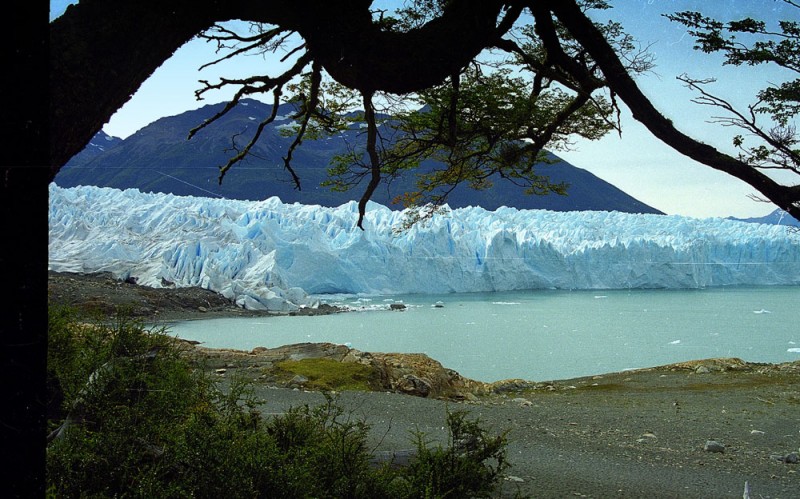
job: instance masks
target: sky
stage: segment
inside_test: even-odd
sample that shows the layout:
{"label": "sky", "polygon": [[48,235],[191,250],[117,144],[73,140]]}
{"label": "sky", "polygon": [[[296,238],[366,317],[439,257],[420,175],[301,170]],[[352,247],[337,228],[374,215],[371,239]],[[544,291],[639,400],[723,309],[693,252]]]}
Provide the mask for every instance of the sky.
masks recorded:
{"label": "sky", "polygon": [[[721,57],[693,50],[694,40],[683,27],[664,18],[663,14],[694,9],[721,20],[733,20],[749,17],[765,20],[775,26],[778,19],[797,19],[799,11],[779,0],[611,0],[613,8],[603,14],[617,21],[654,55],[656,67],[650,73],[636,77],[639,86],[661,112],[671,119],[678,129],[700,140],[730,152],[732,130],[707,123],[719,111],[689,102],[695,95],[675,78],[684,73],[696,78],[716,78],[717,82],[710,88],[718,95],[745,107],[758,90],[771,83],[786,81],[790,76],[773,67],[759,66],[754,68],[723,66]],[[732,177],[686,158],[662,143],[631,117],[630,112],[622,105],[622,136],[612,133],[598,141],[578,141],[570,151],[554,151],[560,156],[574,165],[589,171],[638,199],[666,213],[696,217],[752,217],[765,215],[776,208],[773,204],[754,201],[747,195],[758,194],[752,187]],[[233,93],[220,91],[207,95],[203,101],[196,101],[194,93],[201,79],[217,80],[220,76],[233,77],[259,73],[274,73],[280,70],[276,62],[259,56],[248,56],[198,71],[200,65],[215,59],[214,46],[196,38],[183,46],[152,75],[104,127],[105,133],[123,138],[161,117],[174,115],[208,104],[226,101]],[[71,0],[51,0],[51,20],[61,14]],[[373,4],[383,7],[403,3],[395,0],[382,0]],[[271,102],[270,96],[264,96],[265,102]]]}

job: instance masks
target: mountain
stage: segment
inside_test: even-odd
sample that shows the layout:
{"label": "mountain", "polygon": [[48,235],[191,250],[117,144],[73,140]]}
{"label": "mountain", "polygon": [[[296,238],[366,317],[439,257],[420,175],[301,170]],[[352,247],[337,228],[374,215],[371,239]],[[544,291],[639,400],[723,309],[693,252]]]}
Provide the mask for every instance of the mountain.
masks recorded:
{"label": "mountain", "polygon": [[738,285],[800,285],[800,240],[786,227],[737,222],[732,220],[590,211],[564,212],[502,208],[491,212],[477,207],[456,209],[399,233],[394,230],[402,221],[402,212],[368,202],[363,231],[356,227],[357,203],[353,202],[334,208],[283,203],[273,197],[262,202],[177,196],[92,187],[61,188],[51,184],[49,216],[49,268],[55,271],[83,272],[108,271],[121,278],[135,277],[140,284],[161,288],[167,281],[179,287],[198,286],[216,291],[246,307],[288,310],[313,303],[306,293],[419,294],[553,288],[564,289],[697,288]]}
{"label": "mountain", "polygon": [[[181,195],[222,197],[231,199],[258,200],[277,195],[283,202],[337,206],[360,197],[363,187],[343,193],[333,192],[319,184],[326,179],[330,158],[346,150],[346,144],[364,143],[364,130],[356,127],[333,137],[305,141],[294,153],[293,166],[301,178],[301,190],[296,190],[283,166],[283,158],[294,137],[281,135],[281,130],[292,125],[293,106],[287,103],[279,108],[276,120],[265,128],[259,141],[251,151],[254,155],[229,169],[222,184],[218,184],[218,170],[234,153],[234,146],[242,148],[253,134],[261,120],[270,114],[272,107],[256,100],[246,99],[215,123],[197,133],[190,141],[187,132],[218,112],[224,104],[209,105],[174,116],[161,118],[113,146],[101,150],[92,144],[115,144],[114,140],[103,133],[61,169],[55,180],[59,186],[93,185]],[[461,185],[451,193],[447,203],[452,207],[478,206],[492,210],[504,205],[524,209],[547,209],[557,211],[579,211],[588,210],[662,214],[657,210],[637,200],[585,170],[561,160],[554,164],[538,164],[537,171],[550,177],[552,181],[569,183],[568,195],[527,196],[520,188],[500,179],[489,189],[478,192]],[[414,178],[409,176],[377,190],[372,200],[395,209],[401,208],[392,202],[393,197],[412,189]]]}
{"label": "mountain", "polygon": [[789,226],[800,227],[800,222],[781,209],[777,209],[766,216],[760,217],[743,219],[731,217],[732,220],[742,221],[742,222]]}
{"label": "mountain", "polygon": [[123,142],[123,139],[111,136],[102,131],[95,135],[87,146],[70,161],[71,164],[80,165],[87,164],[104,154]]}

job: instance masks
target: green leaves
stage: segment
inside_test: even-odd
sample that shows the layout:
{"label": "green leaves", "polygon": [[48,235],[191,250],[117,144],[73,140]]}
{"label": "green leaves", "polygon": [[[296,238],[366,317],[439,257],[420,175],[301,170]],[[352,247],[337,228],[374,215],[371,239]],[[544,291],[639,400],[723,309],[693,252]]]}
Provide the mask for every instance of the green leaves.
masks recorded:
{"label": "green leaves", "polygon": [[[452,445],[430,450],[419,440],[417,464],[404,469],[372,466],[367,441],[369,425],[341,408],[330,394],[319,407],[302,406],[270,419],[257,412],[251,386],[236,380],[223,392],[200,366],[190,365],[179,344],[160,329],[149,330],[132,321],[83,323],[68,311],[50,310],[48,377],[56,405],[63,399],[62,410],[49,411],[51,426],[67,425],[63,435],[51,441],[47,449],[47,488],[50,497],[118,497],[343,498],[376,497],[407,499],[420,497],[416,484],[433,484],[431,497],[463,497],[489,494],[499,485],[500,473],[506,469],[504,435],[493,437],[476,421],[468,421],[463,413],[448,415]],[[322,374],[326,366],[298,365],[293,367],[315,368]],[[369,373],[351,371],[348,376],[369,377]]]}
{"label": "green leaves", "polygon": [[[416,179],[417,190],[403,193],[396,198],[410,207],[431,204],[430,213],[445,202],[449,193],[462,183],[474,189],[486,189],[498,181],[508,181],[535,195],[566,192],[567,185],[550,183],[547,177],[537,174],[535,166],[549,159],[544,147],[553,150],[569,148],[572,137],[599,138],[614,127],[608,119],[613,107],[602,97],[592,99],[577,97],[559,86],[539,83],[537,89],[530,78],[507,67],[489,68],[473,65],[443,84],[411,96],[413,110],[399,110],[381,122],[379,156],[382,176],[390,181],[398,176],[413,175]],[[326,184],[335,190],[344,191],[359,183],[367,174],[369,166],[364,162],[365,150],[354,146],[348,153],[335,158],[329,172],[331,180]]]}

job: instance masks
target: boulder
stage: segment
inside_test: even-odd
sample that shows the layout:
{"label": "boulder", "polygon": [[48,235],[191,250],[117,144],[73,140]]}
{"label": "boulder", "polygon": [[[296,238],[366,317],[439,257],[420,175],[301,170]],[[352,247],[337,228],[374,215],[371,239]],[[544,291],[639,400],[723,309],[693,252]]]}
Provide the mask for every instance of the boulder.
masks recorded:
{"label": "boulder", "polygon": [[422,397],[427,397],[431,392],[431,384],[426,380],[410,374],[406,374],[394,383],[394,388],[399,391],[406,394]]}
{"label": "boulder", "polygon": [[[208,368],[225,368],[231,365],[236,366],[242,372],[252,372],[254,378],[273,379],[272,373],[273,365],[285,360],[297,360],[323,358],[331,359],[340,362],[349,362],[362,364],[371,368],[382,389],[423,397],[462,400],[476,400],[475,396],[488,393],[490,389],[488,384],[463,377],[455,371],[444,367],[437,361],[421,353],[367,353],[343,345],[328,343],[300,343],[273,348],[257,347],[250,352],[227,349],[210,349],[184,342],[187,346],[189,355]],[[297,386],[303,384],[296,380],[288,380],[287,386]]]}

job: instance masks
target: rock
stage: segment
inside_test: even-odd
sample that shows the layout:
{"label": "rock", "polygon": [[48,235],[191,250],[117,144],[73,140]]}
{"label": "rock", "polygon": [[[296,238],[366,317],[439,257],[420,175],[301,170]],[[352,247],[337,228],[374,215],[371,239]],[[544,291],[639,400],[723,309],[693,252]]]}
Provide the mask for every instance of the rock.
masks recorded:
{"label": "rock", "polygon": [[536,382],[520,379],[507,379],[492,383],[490,386],[490,390],[494,393],[501,394],[508,392],[517,392],[529,389],[540,389],[544,386],[538,386]]}
{"label": "rock", "polygon": [[639,443],[652,442],[656,440],[657,440],[657,436],[653,433],[648,431],[641,435],[641,437],[636,440]]}
{"label": "rock", "polygon": [[750,434],[753,435],[764,435],[765,433],[764,431],[756,430],[751,430]]}
{"label": "rock", "polygon": [[224,368],[220,368],[215,370],[215,373],[221,375],[226,373],[227,371],[228,370]]}
{"label": "rock", "polygon": [[532,402],[524,398],[520,397],[519,398],[515,398],[511,400],[511,402],[517,404],[521,407],[528,407],[532,405]]}
{"label": "rock", "polygon": [[699,365],[695,371],[696,374],[706,374],[710,373],[710,369],[705,366],[701,365],[700,367]]}
{"label": "rock", "polygon": [[289,382],[290,386],[293,385],[301,385],[306,383],[310,380],[304,376],[300,375],[295,375]]}
{"label": "rock", "polygon": [[430,398],[477,401],[479,396],[489,392],[489,384],[465,378],[455,371],[444,367],[438,362],[424,354],[414,353],[369,353],[356,350],[344,345],[329,343],[301,343],[273,348],[257,347],[250,352],[227,349],[209,349],[195,344],[190,357],[206,363],[209,369],[218,368],[233,368],[256,371],[272,380],[280,379],[282,384],[289,387],[296,386],[300,381],[293,382],[283,372],[279,378],[274,371],[280,361],[324,358],[340,362],[357,363],[373,369],[376,388]]}
{"label": "rock", "polygon": [[198,308],[197,306],[197,310],[202,313],[206,313],[208,310],[207,308],[203,306],[199,306]]}
{"label": "rock", "polygon": [[707,452],[724,453],[725,451],[725,446],[717,441],[712,440],[708,440],[704,445],[703,450]]}
{"label": "rock", "polygon": [[395,388],[400,391],[407,394],[423,397],[427,397],[431,391],[431,386],[429,382],[423,379],[417,377],[411,374],[407,374],[397,381]]}
{"label": "rock", "polygon": [[394,310],[399,311],[405,310],[407,308],[405,304],[399,303],[393,303],[391,304],[390,305],[390,310]]}
{"label": "rock", "polygon": [[785,463],[790,464],[797,464],[800,460],[800,455],[797,454],[799,453],[792,453],[788,454],[783,460]]}

